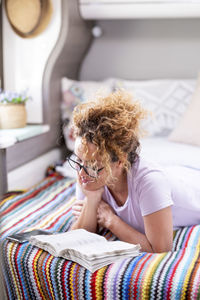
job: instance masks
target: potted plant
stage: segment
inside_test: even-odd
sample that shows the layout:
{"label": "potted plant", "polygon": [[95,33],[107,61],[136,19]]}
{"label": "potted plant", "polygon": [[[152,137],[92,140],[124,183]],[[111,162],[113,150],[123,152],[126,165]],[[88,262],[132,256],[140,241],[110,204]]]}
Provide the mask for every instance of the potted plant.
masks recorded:
{"label": "potted plant", "polygon": [[25,104],[28,101],[29,97],[27,97],[26,92],[19,93],[10,91],[0,91],[0,129],[1,129],[21,128],[26,126],[27,116]]}

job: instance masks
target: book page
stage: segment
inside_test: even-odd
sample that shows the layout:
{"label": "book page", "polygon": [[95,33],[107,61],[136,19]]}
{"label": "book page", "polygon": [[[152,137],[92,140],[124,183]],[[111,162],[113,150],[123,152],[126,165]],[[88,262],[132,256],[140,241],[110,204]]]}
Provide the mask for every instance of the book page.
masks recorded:
{"label": "book page", "polygon": [[[106,256],[110,256],[111,254],[114,256],[127,253],[133,253],[133,251],[139,251],[140,247],[139,245],[136,245],[119,241],[107,241],[104,243],[98,240],[99,241],[93,241],[91,244],[90,242],[85,244],[79,244],[78,249],[77,247],[73,247],[74,253],[75,255],[80,257],[80,258],[84,257],[91,260],[95,260],[97,257],[100,258],[105,258]],[[61,256],[65,257],[65,255],[68,255],[68,249],[63,249],[60,253]],[[72,253],[71,250],[70,253]]]}
{"label": "book page", "polygon": [[78,230],[67,231],[69,232],[55,234],[46,236],[47,235],[39,235],[31,238],[30,240],[32,244],[37,246],[50,252],[51,254],[53,250],[53,255],[60,255],[63,250],[70,250],[70,249],[78,251],[80,248],[84,248],[89,249],[92,244],[93,246],[93,243],[107,243],[107,239],[102,236],[87,231],[83,229],[76,229]]}

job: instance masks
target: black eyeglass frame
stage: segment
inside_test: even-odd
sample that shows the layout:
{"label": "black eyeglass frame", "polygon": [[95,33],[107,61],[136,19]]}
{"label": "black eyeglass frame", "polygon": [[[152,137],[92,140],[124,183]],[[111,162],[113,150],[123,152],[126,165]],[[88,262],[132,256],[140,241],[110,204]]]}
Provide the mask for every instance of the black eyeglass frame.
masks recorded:
{"label": "black eyeglass frame", "polygon": [[[78,162],[74,160],[69,157],[68,156],[67,161],[68,161],[70,166],[77,171],[80,172],[82,168],[83,168],[85,172],[89,177],[93,178],[97,178],[100,171],[104,169],[104,167],[100,168],[96,170],[97,176],[93,176],[88,173],[87,167],[86,167],[82,164],[81,164]],[[78,170],[71,165],[70,162],[71,161],[78,165],[79,166],[79,170]]]}

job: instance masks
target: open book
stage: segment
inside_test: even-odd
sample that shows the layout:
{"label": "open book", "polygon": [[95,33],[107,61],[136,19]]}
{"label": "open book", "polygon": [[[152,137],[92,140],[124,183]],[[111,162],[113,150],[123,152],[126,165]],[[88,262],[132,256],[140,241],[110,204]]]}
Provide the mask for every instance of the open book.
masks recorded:
{"label": "open book", "polygon": [[31,237],[30,240],[31,244],[43,249],[47,251],[54,256],[61,257],[66,259],[71,260],[83,266],[89,270],[89,271],[93,272],[101,268],[122,258],[138,256],[139,254],[140,245],[136,245],[120,241],[107,241],[105,237],[99,235],[94,233],[91,233],[83,229],[77,229],[68,232],[49,235],[39,235]]}

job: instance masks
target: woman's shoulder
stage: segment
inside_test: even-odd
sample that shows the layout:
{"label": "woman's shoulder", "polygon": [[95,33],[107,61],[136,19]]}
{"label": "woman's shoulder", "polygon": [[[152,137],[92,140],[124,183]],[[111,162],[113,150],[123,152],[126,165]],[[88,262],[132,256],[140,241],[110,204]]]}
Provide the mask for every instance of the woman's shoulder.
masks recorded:
{"label": "woman's shoulder", "polygon": [[162,166],[158,164],[139,157],[137,162],[132,166],[132,177],[129,177],[131,181],[129,181],[135,192],[139,195],[143,197],[153,197],[156,199],[164,195],[169,195],[171,190],[170,182],[169,181],[165,171],[162,167]]}
{"label": "woman's shoulder", "polygon": [[165,174],[163,167],[159,164],[157,163],[142,157],[143,156],[138,156],[137,160],[136,161],[132,166],[130,171],[130,175],[134,178],[135,182],[137,180],[141,180],[142,178],[158,176],[163,175]]}
{"label": "woman's shoulder", "polygon": [[164,170],[162,165],[154,161],[150,160],[147,159],[140,155],[132,166],[132,172],[147,172],[158,171],[162,171]]}

